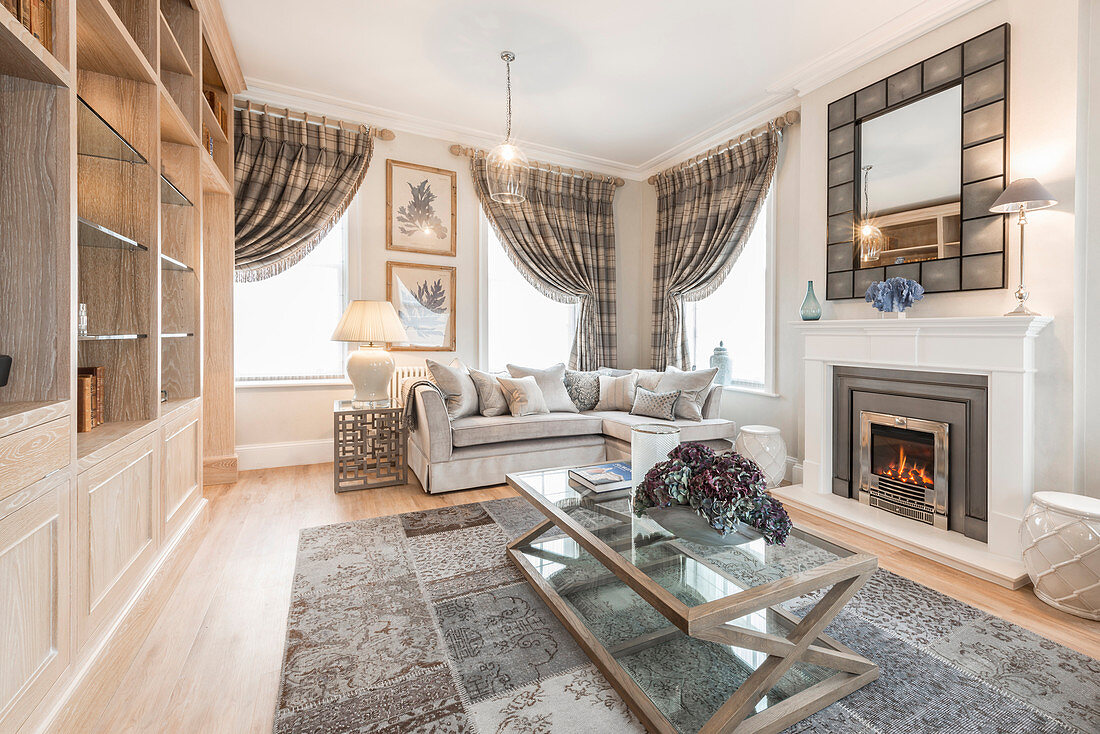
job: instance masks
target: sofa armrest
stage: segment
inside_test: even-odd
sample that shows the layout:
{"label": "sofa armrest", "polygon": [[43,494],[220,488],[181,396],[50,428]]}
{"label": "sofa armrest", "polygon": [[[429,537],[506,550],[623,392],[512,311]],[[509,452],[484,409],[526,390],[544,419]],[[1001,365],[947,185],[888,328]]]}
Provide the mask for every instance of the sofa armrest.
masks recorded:
{"label": "sofa armrest", "polygon": [[722,385],[712,385],[702,407],[702,416],[704,419],[721,418],[720,411],[723,393],[724,391]]}
{"label": "sofa armrest", "polygon": [[417,428],[410,432],[410,439],[414,441],[431,464],[450,460],[452,447],[451,423],[443,399],[439,392],[426,385],[416,387],[414,394]]}

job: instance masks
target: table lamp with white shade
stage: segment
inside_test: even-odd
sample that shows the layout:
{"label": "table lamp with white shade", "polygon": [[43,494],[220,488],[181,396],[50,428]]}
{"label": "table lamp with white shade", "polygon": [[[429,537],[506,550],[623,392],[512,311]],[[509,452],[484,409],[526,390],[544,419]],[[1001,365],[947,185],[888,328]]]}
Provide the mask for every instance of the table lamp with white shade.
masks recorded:
{"label": "table lamp with white shade", "polygon": [[348,306],[331,338],[335,341],[359,343],[359,349],[350,351],[346,364],[346,371],[355,391],[354,400],[355,407],[370,407],[388,403],[390,382],[395,370],[395,363],[391,355],[384,349],[387,343],[408,341],[408,337],[392,304],[388,301],[376,301],[354,300]]}
{"label": "table lamp with white shade", "polygon": [[1018,222],[1020,229],[1020,279],[1015,295],[1018,303],[1016,308],[1005,316],[1028,315],[1037,315],[1024,305],[1030,294],[1023,283],[1024,263],[1024,230],[1027,223],[1026,212],[1050,207],[1057,204],[1050,192],[1034,178],[1022,178],[1011,182],[990,208],[990,212],[1009,214],[1019,212]]}

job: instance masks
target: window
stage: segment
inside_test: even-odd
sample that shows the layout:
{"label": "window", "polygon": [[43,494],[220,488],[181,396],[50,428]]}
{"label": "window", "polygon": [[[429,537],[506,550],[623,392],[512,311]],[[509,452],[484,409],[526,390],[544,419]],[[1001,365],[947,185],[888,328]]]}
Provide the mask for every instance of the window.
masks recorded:
{"label": "window", "polygon": [[772,201],[773,197],[769,192],[743,251],[725,281],[716,292],[701,301],[685,303],[685,326],[693,347],[692,362],[698,368],[708,368],[715,348],[724,343],[731,361],[731,377],[725,384],[752,389],[768,389],[770,381],[771,319],[772,280],[774,276],[770,265]]}
{"label": "window", "polygon": [[259,282],[234,284],[234,353],[236,377],[240,381],[254,380],[338,378],[343,376],[344,345],[329,339],[346,306],[345,285],[347,222],[344,216],[311,253],[281,274]]}
{"label": "window", "polygon": [[536,290],[517,270],[507,255],[492,228],[485,221],[485,228],[488,232],[487,254],[488,276],[487,311],[487,369],[502,370],[507,363],[513,363],[541,367],[568,360],[575,332],[577,305],[555,302]]}

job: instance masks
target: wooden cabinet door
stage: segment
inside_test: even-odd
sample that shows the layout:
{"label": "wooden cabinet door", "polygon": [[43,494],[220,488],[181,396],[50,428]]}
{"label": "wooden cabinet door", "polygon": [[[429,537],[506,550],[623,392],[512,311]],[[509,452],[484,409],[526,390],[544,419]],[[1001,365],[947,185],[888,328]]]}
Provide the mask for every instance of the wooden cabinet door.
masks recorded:
{"label": "wooden cabinet door", "polygon": [[164,539],[172,538],[190,515],[201,496],[202,441],[199,404],[195,404],[167,422],[162,432],[162,475],[161,479],[162,495],[161,502]]}
{"label": "wooden cabinet door", "polygon": [[64,670],[69,661],[69,534],[71,477],[66,475],[43,482],[50,487],[21,507],[0,518],[0,731],[14,731]]}
{"label": "wooden cabinet door", "polygon": [[76,583],[76,622],[78,643],[83,645],[96,630],[123,607],[138,585],[155,555],[158,538],[157,490],[159,477],[156,433],[152,431],[79,475],[77,484]]}

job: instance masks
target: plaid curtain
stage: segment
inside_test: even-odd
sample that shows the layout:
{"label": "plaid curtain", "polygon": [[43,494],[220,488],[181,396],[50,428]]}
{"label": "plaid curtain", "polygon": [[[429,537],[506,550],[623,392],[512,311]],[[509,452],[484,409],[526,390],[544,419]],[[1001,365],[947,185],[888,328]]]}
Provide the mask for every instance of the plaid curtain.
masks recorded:
{"label": "plaid curtain", "polygon": [[239,282],[258,281],[274,276],[295,264],[312,251],[344,213],[361,184],[373,153],[373,139],[367,127],[354,130],[338,129],[250,110],[236,110],[235,153],[235,279]]}
{"label": "plaid curtain", "polygon": [[526,201],[518,205],[500,204],[489,197],[484,153],[478,153],[471,158],[471,172],[478,197],[508,256],[525,279],[542,294],[555,301],[580,304],[577,326],[569,360],[569,368],[584,370],[616,365],[616,331],[615,246],[612,206],[616,186],[611,181],[558,173],[532,167],[529,171]]}
{"label": "plaid curtain", "polygon": [[691,345],[684,326],[683,301],[696,301],[708,297],[721,286],[738,258],[752,230],[771,183],[777,159],[779,135],[773,126],[767,132],[693,163],[660,173],[657,177],[657,217],[654,272],[654,329],[652,339],[653,364],[657,368],[690,366]]}

